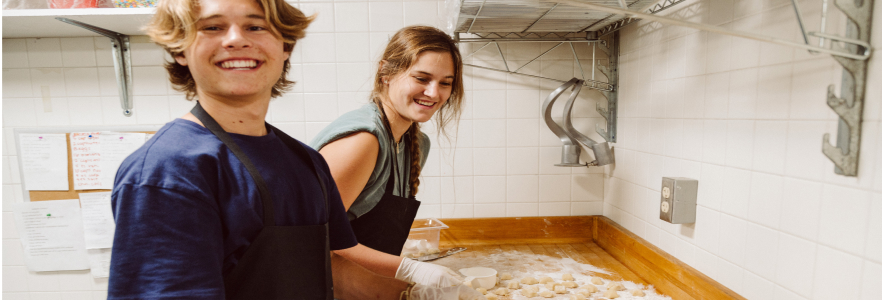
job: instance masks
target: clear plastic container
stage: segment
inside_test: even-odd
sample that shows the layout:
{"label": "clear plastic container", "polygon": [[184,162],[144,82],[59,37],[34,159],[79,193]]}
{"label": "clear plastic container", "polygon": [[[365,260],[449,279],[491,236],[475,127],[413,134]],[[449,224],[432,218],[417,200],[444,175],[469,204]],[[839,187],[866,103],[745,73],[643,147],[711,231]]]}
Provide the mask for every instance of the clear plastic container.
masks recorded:
{"label": "clear plastic container", "polygon": [[415,220],[410,230],[409,235],[400,256],[411,258],[418,258],[421,256],[439,253],[440,230],[449,228],[445,223],[433,218],[428,219],[423,219]]}

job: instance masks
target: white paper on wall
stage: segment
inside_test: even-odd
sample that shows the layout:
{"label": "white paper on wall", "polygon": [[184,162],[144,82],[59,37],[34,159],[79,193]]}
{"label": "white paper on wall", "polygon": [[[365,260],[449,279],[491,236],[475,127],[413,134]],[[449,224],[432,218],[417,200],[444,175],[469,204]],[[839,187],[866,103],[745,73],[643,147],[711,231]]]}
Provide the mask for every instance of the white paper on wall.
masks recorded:
{"label": "white paper on wall", "polygon": [[111,254],[111,248],[106,248],[102,249],[88,249],[88,255],[91,272],[93,278],[105,278],[109,277],[109,273]]}
{"label": "white paper on wall", "polygon": [[115,228],[115,224],[111,208],[111,192],[100,192],[96,193],[79,193],[82,213],[85,243],[86,249],[95,249],[108,248],[112,247]]}
{"label": "white paper on wall", "polygon": [[89,262],[85,247],[82,220],[79,200],[74,199],[70,200],[60,200],[29,202],[14,204],[14,215],[18,231],[24,251],[25,262],[31,271],[37,271],[84,270],[89,268]]}
{"label": "white paper on wall", "polygon": [[71,158],[72,159],[74,190],[98,189],[110,189],[101,185],[101,157],[99,141],[100,132],[70,132]]}
{"label": "white paper on wall", "polygon": [[19,134],[19,143],[21,150],[21,160],[24,179],[25,189],[30,190],[69,190],[67,160],[67,147],[66,134]]}
{"label": "white paper on wall", "polygon": [[112,189],[116,172],[123,160],[146,142],[146,133],[92,132],[73,132],[71,136],[71,153],[74,177],[74,190],[103,189]]}
{"label": "white paper on wall", "polygon": [[102,132],[99,138],[99,149],[101,160],[99,164],[100,168],[100,185],[102,189],[112,189],[115,176],[120,165],[125,158],[136,150],[146,142],[146,133],[130,133],[108,132]]}

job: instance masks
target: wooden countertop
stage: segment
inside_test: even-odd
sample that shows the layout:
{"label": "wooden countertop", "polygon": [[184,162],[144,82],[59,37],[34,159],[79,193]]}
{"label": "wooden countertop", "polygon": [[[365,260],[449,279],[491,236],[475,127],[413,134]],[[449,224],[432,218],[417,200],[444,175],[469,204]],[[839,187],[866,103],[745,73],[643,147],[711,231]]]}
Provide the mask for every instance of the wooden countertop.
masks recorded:
{"label": "wooden countertop", "polygon": [[506,264],[502,268],[516,268],[524,263],[521,258],[539,254],[562,259],[570,259],[581,264],[587,264],[610,271],[609,275],[600,274],[592,275],[611,280],[625,280],[644,285],[653,285],[659,293],[669,296],[676,300],[709,299],[731,299],[744,300],[745,298],[623,228],[608,218],[601,216],[575,216],[567,217],[492,218],[480,219],[442,219],[450,228],[441,231],[440,248],[469,247],[467,251],[434,261],[458,271],[457,262],[480,256],[493,256],[497,258],[495,263]]}

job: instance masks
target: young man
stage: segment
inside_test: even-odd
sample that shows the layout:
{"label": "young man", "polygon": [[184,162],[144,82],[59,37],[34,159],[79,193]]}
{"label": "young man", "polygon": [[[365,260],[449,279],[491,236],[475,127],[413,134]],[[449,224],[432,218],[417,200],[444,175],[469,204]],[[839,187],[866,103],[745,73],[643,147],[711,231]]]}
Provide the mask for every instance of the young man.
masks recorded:
{"label": "young man", "polygon": [[175,58],[167,66],[172,84],[198,102],[190,113],[165,125],[144,146],[127,158],[118,171],[112,196],[113,212],[117,223],[108,292],[108,299],[379,299],[482,299],[481,294],[461,285],[438,287],[409,283],[426,277],[445,278],[434,273],[447,269],[423,266],[400,269],[402,280],[380,276],[345,258],[357,244],[331,174],[320,154],[264,122],[270,99],[279,95],[293,83],[286,80],[288,58],[296,41],[312,19],[281,0],[162,0],[147,32]]}

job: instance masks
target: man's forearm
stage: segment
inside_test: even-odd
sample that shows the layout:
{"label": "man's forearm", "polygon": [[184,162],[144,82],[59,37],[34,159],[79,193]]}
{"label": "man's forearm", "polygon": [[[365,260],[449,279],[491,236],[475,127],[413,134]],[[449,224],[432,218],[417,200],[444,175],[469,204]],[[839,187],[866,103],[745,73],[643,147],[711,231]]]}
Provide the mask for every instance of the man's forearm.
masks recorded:
{"label": "man's forearm", "polygon": [[332,252],[331,259],[333,275],[334,291],[334,297],[338,299],[372,299],[395,300],[399,299],[401,292],[406,289],[408,283],[389,277],[381,276],[342,256]]}

